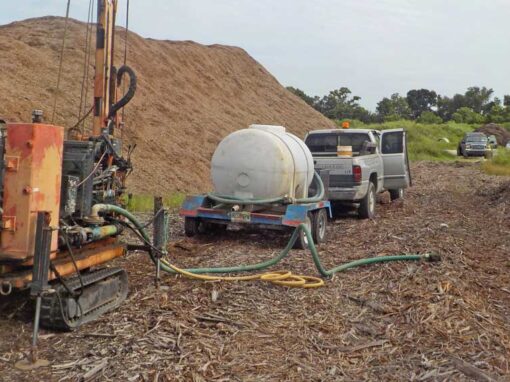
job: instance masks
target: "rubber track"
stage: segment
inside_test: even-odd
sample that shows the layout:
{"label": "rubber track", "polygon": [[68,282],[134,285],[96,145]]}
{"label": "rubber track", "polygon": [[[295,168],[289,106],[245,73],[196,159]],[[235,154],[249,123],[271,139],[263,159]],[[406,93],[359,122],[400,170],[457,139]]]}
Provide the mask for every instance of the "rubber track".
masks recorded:
{"label": "rubber track", "polygon": [[[83,283],[85,288],[83,293],[87,293],[87,286],[90,286],[100,281],[116,276],[121,278],[121,288],[117,294],[117,298],[102,305],[88,312],[80,319],[67,320],[62,314],[62,310],[59,301],[58,294],[60,294],[63,308],[67,312],[67,303],[68,293],[64,286],[60,283],[54,287],[55,292],[42,297],[41,314],[41,326],[50,329],[69,331],[78,327],[83,324],[93,321],[103,314],[121,305],[127,296],[128,291],[127,272],[121,268],[104,268],[82,275]],[[77,275],[73,278],[66,280],[66,284],[72,291],[76,291],[80,290],[82,285]]]}

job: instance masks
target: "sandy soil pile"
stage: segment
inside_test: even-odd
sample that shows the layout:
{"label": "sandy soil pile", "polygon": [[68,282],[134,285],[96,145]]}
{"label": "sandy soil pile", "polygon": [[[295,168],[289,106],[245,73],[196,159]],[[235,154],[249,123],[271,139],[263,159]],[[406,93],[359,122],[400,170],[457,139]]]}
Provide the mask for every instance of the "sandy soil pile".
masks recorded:
{"label": "sandy soil pile", "polygon": [[504,146],[508,142],[510,142],[510,131],[509,131],[502,127],[494,123],[489,123],[475,130],[478,132],[482,132],[486,134],[488,136],[493,135],[497,138],[498,145]]}
{"label": "sandy soil pile", "polygon": [[[133,157],[136,167],[130,183],[134,191],[167,194],[172,191],[198,191],[210,187],[209,162],[217,143],[230,132],[247,127],[250,123],[281,124],[302,138],[308,129],[329,128],[332,123],[282,87],[270,73],[240,48],[216,45],[206,46],[191,42],[157,41],[129,33],[128,64],[138,73],[138,92],[126,111],[127,128],[124,134],[125,144],[134,143],[138,145]],[[0,26],[0,65],[2,72],[0,79],[0,115],[15,121],[28,121],[33,109],[44,109],[47,120],[51,118],[64,20],[56,17],[44,17]],[[86,24],[71,19],[64,59],[64,68],[55,123],[70,127],[77,122],[84,60]],[[124,30],[118,29],[116,64],[121,63],[124,47]],[[91,105],[92,96],[90,92],[87,105]]]}

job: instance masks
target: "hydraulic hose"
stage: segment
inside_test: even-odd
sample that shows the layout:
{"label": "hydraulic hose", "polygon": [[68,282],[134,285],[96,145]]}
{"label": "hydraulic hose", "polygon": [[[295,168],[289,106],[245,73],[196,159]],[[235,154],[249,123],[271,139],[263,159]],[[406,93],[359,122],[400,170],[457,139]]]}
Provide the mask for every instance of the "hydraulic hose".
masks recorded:
{"label": "hydraulic hose", "polygon": [[[262,270],[277,264],[289,254],[301,230],[305,233],[314,264],[322,277],[330,277],[337,273],[359,266],[396,261],[422,261],[432,262],[441,260],[438,254],[408,254],[389,256],[382,256],[357,260],[329,269],[325,269],[321,262],[310,231],[305,224],[300,224],[294,231],[285,248],[276,256],[268,260],[254,264],[226,267],[182,269],[172,264],[165,259],[161,259],[160,265],[162,270],[169,273],[178,273],[190,278],[205,280],[243,281],[254,280],[268,281],[278,285],[293,287],[313,288],[324,285],[324,280],[312,276],[294,275],[288,271],[274,271],[266,273],[244,276],[216,276],[208,275],[204,273],[236,273]],[[129,212],[115,205],[99,204],[93,206],[93,212],[97,217],[100,212],[114,212],[125,217],[131,222],[143,241],[154,250],[159,251],[152,245],[143,225]],[[154,263],[157,265],[157,261],[151,252],[149,252]]]}
{"label": "hydraulic hose", "polygon": [[116,73],[117,86],[119,86],[122,80],[122,78],[125,73],[128,74],[130,80],[128,90],[124,96],[116,103],[111,106],[110,111],[108,117],[109,118],[113,117],[117,112],[119,110],[127,104],[133,97],[136,91],[137,85],[137,78],[135,72],[129,66],[123,65],[118,70]]}
{"label": "hydraulic hose", "polygon": [[[285,202],[286,197],[280,197],[264,199],[250,199],[238,198],[231,196],[220,195],[213,193],[208,193],[207,197],[219,203],[234,204],[250,204],[254,205],[267,204],[271,204]],[[318,187],[316,195],[306,198],[302,198],[294,200],[294,202],[299,203],[314,203],[319,202],[323,200],[325,191],[323,182],[318,173],[314,170],[314,176],[312,182],[316,183]]]}

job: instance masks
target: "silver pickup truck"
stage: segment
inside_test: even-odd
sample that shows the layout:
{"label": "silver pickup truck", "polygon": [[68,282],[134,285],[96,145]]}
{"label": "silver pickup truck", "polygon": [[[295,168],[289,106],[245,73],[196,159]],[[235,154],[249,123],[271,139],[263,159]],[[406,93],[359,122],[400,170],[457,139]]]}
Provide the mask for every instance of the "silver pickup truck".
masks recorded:
{"label": "silver pickup truck", "polygon": [[411,180],[407,151],[406,132],[402,129],[395,129],[382,131],[365,129],[331,129],[329,130],[318,130],[309,132],[305,138],[305,142],[313,155],[315,168],[324,179],[328,199],[332,202],[352,203],[359,204],[358,213],[360,218],[371,218],[375,217],[376,193],[389,191],[392,200],[403,197],[404,189],[410,186]]}

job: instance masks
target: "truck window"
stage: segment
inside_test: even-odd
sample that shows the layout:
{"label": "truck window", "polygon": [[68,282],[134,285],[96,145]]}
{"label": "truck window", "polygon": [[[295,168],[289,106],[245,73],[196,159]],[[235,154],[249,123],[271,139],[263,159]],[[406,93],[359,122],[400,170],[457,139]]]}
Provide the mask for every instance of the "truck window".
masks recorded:
{"label": "truck window", "polygon": [[392,154],[403,153],[403,132],[396,132],[384,133],[382,140],[382,154]]}
{"label": "truck window", "polygon": [[366,141],[370,142],[370,138],[368,134],[364,133],[344,133],[339,135],[339,141],[338,146],[352,146],[353,156],[359,156],[362,150],[363,145]]}
{"label": "truck window", "polygon": [[307,145],[311,152],[319,153],[324,152],[332,152],[336,153],[338,144],[338,138],[337,134],[310,134],[306,139],[305,144]]}
{"label": "truck window", "polygon": [[487,137],[480,135],[474,135],[470,136],[467,136],[466,142],[472,142],[485,143],[488,141]]}

